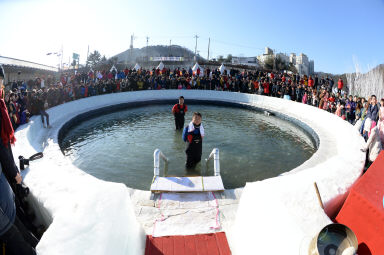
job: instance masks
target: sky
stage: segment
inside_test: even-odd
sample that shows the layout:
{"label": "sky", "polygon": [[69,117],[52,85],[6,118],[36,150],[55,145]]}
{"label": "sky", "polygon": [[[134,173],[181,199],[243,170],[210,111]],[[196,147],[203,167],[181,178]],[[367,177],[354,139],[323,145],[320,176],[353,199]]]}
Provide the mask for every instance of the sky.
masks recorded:
{"label": "sky", "polygon": [[88,46],[91,52],[97,50],[108,58],[129,49],[131,35],[134,34],[134,48],[146,47],[146,37],[149,36],[148,45],[176,45],[181,45],[194,51],[196,41],[194,36],[198,34],[197,47],[200,55],[206,58],[208,53],[208,41],[210,37],[210,58],[231,54],[235,56],[256,56],[262,54],[266,46],[284,53],[304,53],[315,62],[315,71],[327,72],[337,74],[356,71],[357,65],[360,72],[365,72],[379,64],[384,63],[384,0],[289,0],[242,0],[234,1],[198,0],[190,1],[110,0],[106,1],[94,0],[0,0],[0,55],[55,66],[61,61],[58,57],[52,55],[46,56],[47,52],[58,52],[63,46],[63,62],[68,63],[73,52],[80,54],[80,63],[85,63]]}

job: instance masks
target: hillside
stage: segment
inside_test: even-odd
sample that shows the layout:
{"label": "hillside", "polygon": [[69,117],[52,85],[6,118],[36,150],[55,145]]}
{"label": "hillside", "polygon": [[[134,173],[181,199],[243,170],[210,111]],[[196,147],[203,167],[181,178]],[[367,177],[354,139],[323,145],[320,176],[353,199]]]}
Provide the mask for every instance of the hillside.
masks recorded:
{"label": "hillside", "polygon": [[[141,48],[141,49],[137,48],[129,49],[114,56],[118,58],[117,63],[131,62],[129,63],[136,62],[140,62],[146,59],[147,55],[149,57],[184,57],[187,61],[192,60],[194,56],[194,52],[186,48],[176,45],[167,46],[162,45],[150,46]],[[204,58],[198,56],[198,60],[204,60]]]}

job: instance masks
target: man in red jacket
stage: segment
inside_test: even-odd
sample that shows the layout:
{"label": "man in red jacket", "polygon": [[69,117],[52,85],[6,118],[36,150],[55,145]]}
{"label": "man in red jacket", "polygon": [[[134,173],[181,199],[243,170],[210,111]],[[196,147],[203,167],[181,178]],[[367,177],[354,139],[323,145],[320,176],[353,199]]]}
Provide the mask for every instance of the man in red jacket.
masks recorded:
{"label": "man in red jacket", "polygon": [[341,91],[343,88],[344,84],[342,79],[340,78],[339,77],[338,84],[338,93],[341,93]]}
{"label": "man in red jacket", "polygon": [[314,85],[314,81],[310,75],[308,81],[308,85],[311,89]]}
{"label": "man in red jacket", "polygon": [[185,97],[181,96],[179,98],[179,103],[174,105],[172,109],[172,112],[175,118],[175,124],[176,130],[182,130],[183,128],[185,119],[184,118],[185,114],[187,111],[187,105],[184,104],[184,98]]}
{"label": "man in red jacket", "polygon": [[264,91],[263,95],[269,96],[270,91],[269,90],[269,83],[266,81],[264,81],[263,86]]}

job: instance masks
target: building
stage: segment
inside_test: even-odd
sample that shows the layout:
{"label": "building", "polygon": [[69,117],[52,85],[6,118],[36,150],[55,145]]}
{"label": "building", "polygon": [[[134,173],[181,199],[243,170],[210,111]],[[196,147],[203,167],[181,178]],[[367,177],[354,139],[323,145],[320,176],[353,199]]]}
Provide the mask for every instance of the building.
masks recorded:
{"label": "building", "polygon": [[265,47],[265,51],[264,55],[273,55],[274,51],[273,53],[273,50],[268,47]]}
{"label": "building", "polygon": [[314,62],[313,60],[309,61],[308,56],[302,53],[296,58],[296,65],[295,65],[300,75],[310,75],[314,74]]}
{"label": "building", "polygon": [[276,58],[279,58],[284,62],[288,64],[290,63],[290,57],[283,53],[277,53],[276,56]]}
{"label": "building", "polygon": [[309,63],[309,73],[310,75],[314,74],[314,60],[311,60]]}
{"label": "building", "polygon": [[314,74],[314,61],[312,60],[309,61],[308,56],[305,54],[302,53],[299,55],[297,57],[295,53],[291,53],[289,58],[289,62],[293,64],[296,68],[297,70],[300,75],[310,75]]}
{"label": "building", "polygon": [[257,59],[262,66],[268,58],[269,59],[270,59],[274,57],[274,53],[273,50],[267,47],[265,47],[265,53],[261,55],[257,56]]}
{"label": "building", "polygon": [[296,65],[296,54],[295,53],[291,53],[289,58],[289,62],[293,64],[294,65]]}
{"label": "building", "polygon": [[245,65],[249,66],[260,67],[259,61],[258,61],[257,57],[237,57],[233,56],[232,59],[231,63],[235,65]]}
{"label": "building", "polygon": [[4,84],[6,85],[14,81],[26,80],[33,79],[36,77],[40,77],[57,76],[59,71],[57,67],[49,66],[32,62],[8,57],[0,56],[0,64],[4,67],[5,77]]}
{"label": "building", "polygon": [[314,61],[309,59],[307,55],[303,53],[296,55],[296,53],[292,53],[288,56],[287,54],[283,53],[275,53],[270,47],[265,47],[265,51],[263,54],[256,57],[232,57],[232,64],[246,65],[255,66],[263,66],[267,60],[276,58],[280,58],[284,63],[291,64],[296,67],[297,70],[300,75],[310,75],[314,74]]}
{"label": "building", "polygon": [[296,62],[296,64],[302,64],[308,66],[309,66],[309,61],[307,55],[306,55],[302,53],[297,57]]}

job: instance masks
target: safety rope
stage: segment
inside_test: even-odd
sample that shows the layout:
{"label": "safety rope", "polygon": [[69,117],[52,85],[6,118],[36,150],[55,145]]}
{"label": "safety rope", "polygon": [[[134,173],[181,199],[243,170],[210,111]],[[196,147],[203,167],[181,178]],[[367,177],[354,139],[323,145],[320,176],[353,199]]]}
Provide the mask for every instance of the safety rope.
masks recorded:
{"label": "safety rope", "polygon": [[218,201],[215,195],[214,196],[214,192],[211,192],[212,195],[215,201],[216,205],[216,226],[214,227],[209,228],[212,229],[216,230],[221,229],[221,225],[219,219],[219,206]]}
{"label": "safety rope", "polygon": [[165,218],[161,210],[161,206],[162,196],[163,193],[160,193],[160,197],[159,199],[158,206],[157,206],[159,210],[161,217],[160,219],[156,219],[154,223],[154,225],[152,233],[152,237],[154,236],[156,227],[156,223],[159,222],[160,222],[165,220]]}
{"label": "safety rope", "polygon": [[[217,230],[221,229],[221,225],[219,217],[220,212],[219,211],[219,204],[214,192],[209,192],[212,194],[212,198],[213,196],[215,202],[215,206],[211,206],[216,209],[216,214],[215,218],[216,226],[209,227],[211,228],[209,229]],[[160,193],[160,196],[156,207],[159,209],[160,215],[161,216],[160,219],[155,219],[155,220],[152,233],[152,237],[154,237],[157,222],[161,222],[165,220],[166,220],[166,218],[163,214],[161,210],[162,197],[163,193]],[[210,206],[210,203],[209,204]]]}

